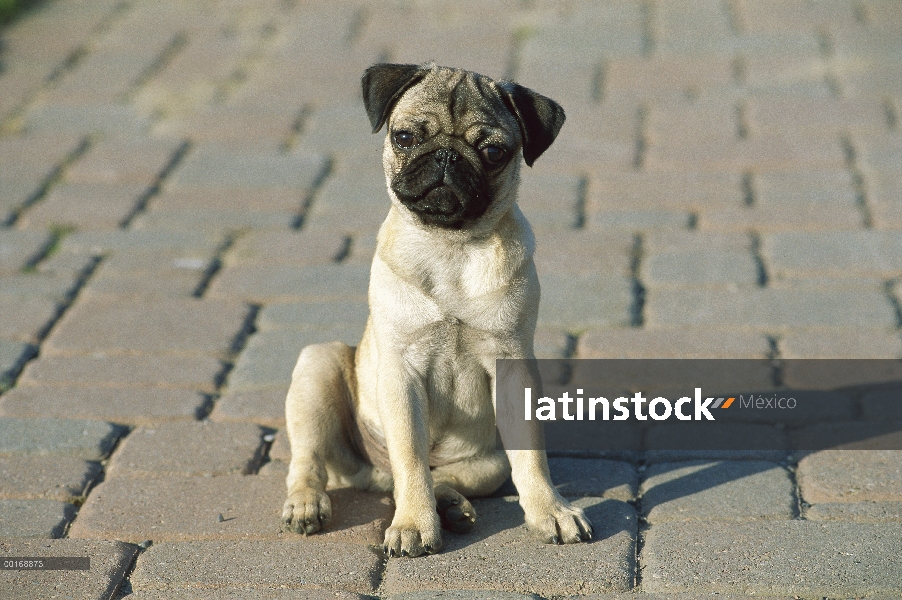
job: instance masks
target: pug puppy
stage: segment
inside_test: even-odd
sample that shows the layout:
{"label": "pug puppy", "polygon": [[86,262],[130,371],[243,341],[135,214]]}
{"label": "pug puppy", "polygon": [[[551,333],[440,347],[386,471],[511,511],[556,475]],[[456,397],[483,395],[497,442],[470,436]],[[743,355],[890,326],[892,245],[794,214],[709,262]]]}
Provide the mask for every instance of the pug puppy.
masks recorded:
{"label": "pug puppy", "polygon": [[[378,64],[366,70],[362,82],[364,104],[375,134],[387,124],[382,158],[391,207],[379,233],[369,286],[369,317],[361,343],[356,349],[338,342],[308,346],[300,353],[286,401],[287,428],[292,451],[282,526],[307,535],[323,528],[333,514],[326,486],[394,492],[396,511],[383,543],[388,556],[417,556],[438,551],[442,547],[441,527],[462,533],[473,526],[477,515],[467,498],[493,493],[511,474],[528,527],[547,543],[575,543],[592,538],[592,527],[582,510],[564,500],[551,484],[539,422],[503,417],[496,427],[495,402],[496,358],[534,359],[533,343],[540,289],[533,261],[534,241],[530,226],[515,203],[520,171],[519,152],[529,167],[550,146],[565,121],[564,111],[556,102],[510,81],[496,81],[472,72],[430,65]],[[515,366],[508,376],[522,387],[539,387],[535,368]],[[507,452],[498,448],[498,432]]]}

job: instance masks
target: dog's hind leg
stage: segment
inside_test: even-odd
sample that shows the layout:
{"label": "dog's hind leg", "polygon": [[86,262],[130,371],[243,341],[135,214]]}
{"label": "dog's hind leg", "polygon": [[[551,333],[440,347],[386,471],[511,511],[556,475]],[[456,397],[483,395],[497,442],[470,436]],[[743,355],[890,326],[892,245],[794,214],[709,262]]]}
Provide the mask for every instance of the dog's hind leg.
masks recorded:
{"label": "dog's hind leg", "polygon": [[459,533],[464,533],[472,529],[477,517],[476,512],[467,497],[484,496],[490,494],[500,487],[510,474],[510,466],[503,450],[493,453],[435,467],[432,471],[436,501],[436,506],[443,528]]}
{"label": "dog's hind leg", "polygon": [[349,424],[352,418],[350,396],[354,387],[354,349],[340,342],[307,346],[303,349],[293,373],[291,386],[286,399],[286,413],[287,429],[292,454],[287,481],[288,496],[283,508],[282,520],[284,528],[294,532],[307,534],[316,532],[327,524],[332,514],[331,504],[326,491],[330,473],[339,478],[352,478],[367,466],[352,450],[348,438]]}

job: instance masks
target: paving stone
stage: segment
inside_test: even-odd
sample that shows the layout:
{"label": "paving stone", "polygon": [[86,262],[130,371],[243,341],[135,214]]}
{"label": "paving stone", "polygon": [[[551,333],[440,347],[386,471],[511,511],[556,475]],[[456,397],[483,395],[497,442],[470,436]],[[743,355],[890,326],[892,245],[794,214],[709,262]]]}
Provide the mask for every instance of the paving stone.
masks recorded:
{"label": "paving stone", "polygon": [[305,540],[221,542],[217,541],[168,542],[155,544],[141,555],[130,578],[134,591],[163,591],[206,590],[227,587],[251,587],[259,590],[269,588],[334,589],[346,592],[373,593],[378,586],[383,557],[371,549],[347,543],[325,543]]}
{"label": "paving stone", "polygon": [[0,456],[66,456],[88,460],[99,460],[106,457],[124,433],[124,428],[112,424],[99,421],[66,419],[5,417],[0,419]]}
{"label": "paving stone", "polygon": [[901,524],[830,523],[789,520],[746,523],[703,522],[658,524],[648,530],[640,560],[643,565],[643,589],[653,593],[711,593],[759,595],[765,596],[792,595],[817,597],[864,596],[896,593],[899,585]]}
{"label": "paving stone", "polygon": [[585,510],[595,529],[593,542],[587,544],[545,545],[533,540],[523,524],[522,511],[514,500],[509,498],[475,500],[474,507],[480,517],[471,533],[463,535],[444,534],[444,547],[440,553],[412,560],[390,560],[387,565],[381,591],[388,595],[407,592],[453,589],[506,591],[544,596],[581,594],[628,590],[632,585],[634,566],[634,547],[636,532],[636,516],[632,506],[612,499],[583,498],[574,503]]}
{"label": "paving stone", "polygon": [[626,210],[600,211],[589,213],[587,220],[589,228],[598,230],[621,229],[631,232],[636,231],[652,230],[656,228],[672,229],[683,228],[690,229],[692,218],[689,213],[682,211],[654,209],[646,210]]}
{"label": "paving stone", "polygon": [[48,299],[58,302],[67,299],[75,287],[80,273],[74,272],[59,273],[55,272],[43,272],[39,271],[22,274],[17,274],[0,277],[0,300],[12,301],[14,299],[28,299],[32,301]]}
{"label": "paving stone", "polygon": [[220,423],[202,421],[198,422],[177,422],[139,427],[128,435],[120,444],[107,466],[107,477],[162,477],[174,475],[211,476],[230,474],[246,474],[254,472],[262,459],[263,444],[261,428],[249,423]]}
{"label": "paving stone", "polygon": [[882,294],[811,287],[780,289],[721,290],[717,289],[685,289],[651,290],[647,296],[645,310],[647,324],[652,327],[711,325],[722,327],[753,328],[786,328],[832,326],[838,323],[859,327],[889,327],[894,321],[891,308]]}
{"label": "paving stone", "polygon": [[629,328],[591,329],[579,337],[577,352],[578,358],[762,358],[771,351],[765,336],[755,333],[713,328],[709,327],[704,330],[688,329],[661,329]]}
{"label": "paving stone", "polygon": [[0,417],[47,417],[103,420],[130,425],[140,425],[175,420],[192,420],[204,415],[209,401],[204,395],[190,390],[126,387],[115,387],[19,385],[0,397]]}
{"label": "paving stone", "polygon": [[697,58],[664,55],[651,58],[632,57],[612,60],[606,65],[605,82],[606,93],[612,96],[626,96],[644,99],[657,99],[672,97],[683,97],[687,91],[697,94],[727,91],[734,84],[730,66],[725,57]]}
{"label": "paving stone", "polygon": [[628,207],[638,208],[679,209],[697,211],[741,205],[743,198],[741,179],[736,173],[691,171],[687,172],[643,172],[611,173],[603,172],[593,175],[588,191],[587,212],[593,212]]}
{"label": "paving stone", "polygon": [[113,136],[102,139],[90,148],[82,158],[66,170],[66,180],[72,182],[138,183],[149,187],[173,158],[181,143],[174,139],[152,139],[142,136],[129,137],[125,136]]}
{"label": "paving stone", "polygon": [[74,227],[80,230],[115,229],[130,215],[147,189],[147,185],[138,183],[91,183],[63,183],[52,188],[46,197],[25,212],[18,222],[21,227],[44,230],[54,226]]}
{"label": "paving stone", "polygon": [[223,369],[222,363],[215,358],[185,355],[112,355],[97,352],[86,356],[43,356],[29,363],[20,377],[19,384],[29,385],[139,387],[154,387],[168,389],[187,389],[211,393],[216,390],[216,382]]}
{"label": "paving stone", "polygon": [[236,338],[243,328],[248,309],[243,303],[223,300],[171,299],[144,300],[124,303],[116,299],[88,299],[75,304],[57,325],[44,344],[48,353],[80,353],[100,351],[119,352],[165,352],[202,353],[223,355],[229,352]]}
{"label": "paving stone", "polygon": [[651,146],[645,156],[645,165],[650,171],[659,172],[688,171],[783,171],[787,170],[843,168],[845,159],[838,142],[827,138],[815,138],[799,135],[773,135],[730,141],[712,141],[691,145],[679,144]]}
{"label": "paving stone", "polygon": [[291,454],[290,442],[289,442],[286,429],[281,429],[276,433],[269,452],[269,458],[275,461],[290,462]]}
{"label": "paving stone", "polygon": [[324,156],[310,153],[289,155],[250,153],[245,153],[221,149],[213,144],[201,144],[193,148],[168,179],[168,184],[175,187],[214,186],[246,188],[288,187],[310,190],[326,168],[327,161]]}
{"label": "paving stone", "polygon": [[641,277],[643,284],[650,286],[685,285],[694,287],[706,285],[719,285],[752,286],[757,284],[759,277],[757,264],[750,251],[713,250],[706,252],[689,252],[653,254],[644,259],[641,268]]}
{"label": "paving stone", "polygon": [[844,230],[862,227],[864,223],[862,213],[857,207],[850,205],[844,206],[838,205],[822,206],[812,203],[807,204],[759,206],[718,209],[702,212],[699,217],[699,227],[705,230],[744,232],[751,230],[772,233],[804,231],[812,233],[825,232],[829,230]]}
{"label": "paving stone", "polygon": [[798,468],[797,476],[803,500],[811,504],[834,502],[864,502],[869,501],[882,502],[902,500],[902,451],[890,450],[875,451],[849,450],[830,450],[813,453],[800,460]]}
{"label": "paving stone", "polygon": [[0,229],[0,275],[4,275],[18,272],[26,266],[30,261],[39,256],[51,237],[45,232],[23,231]]}
{"label": "paving stone", "polygon": [[781,133],[789,129],[804,129],[815,135],[830,135],[856,128],[868,130],[882,131],[885,127],[885,112],[879,100],[869,98],[839,99],[829,98],[810,98],[760,97],[750,99],[746,106],[745,116],[753,134]]}
{"label": "paving stone", "polygon": [[536,249],[534,259],[541,284],[546,276],[552,277],[564,274],[577,273],[587,275],[616,275],[625,276],[629,275],[631,252],[634,243],[631,234],[622,232],[592,231],[583,229],[569,232],[565,235],[537,235]]}
{"label": "paving stone", "polygon": [[244,392],[228,392],[216,400],[210,419],[214,421],[239,421],[250,422],[269,427],[283,427],[285,423],[285,401],[289,384],[269,388],[262,388]]}
{"label": "paving stone", "polygon": [[814,233],[789,232],[765,236],[763,240],[763,251],[770,269],[776,274],[817,274],[826,275],[855,273],[859,275],[872,274],[889,275],[896,272],[897,266],[902,260],[902,232],[890,231],[839,231]]}
{"label": "paving stone", "polygon": [[635,499],[638,485],[638,478],[635,467],[625,462],[605,460],[552,457],[548,459],[553,482],[561,495],[567,498],[587,497],[610,498],[627,502]]}
{"label": "paving stone", "polygon": [[693,461],[654,464],[644,474],[641,490],[643,511],[647,520],[654,524],[672,521],[702,521],[723,520],[738,521],[781,520],[794,518],[794,485],[785,469],[771,462],[751,461],[723,461],[715,462]]}
{"label": "paving stone", "polygon": [[107,252],[124,252],[157,253],[168,257],[170,252],[202,252],[206,256],[212,257],[221,242],[216,236],[206,235],[202,232],[156,231],[145,230],[141,231],[121,230],[110,231],[96,231],[76,232],[67,236],[60,245],[60,252],[83,254],[101,254]]}
{"label": "paving stone", "polygon": [[[59,500],[43,499],[0,499],[0,539],[21,538],[60,538],[64,535],[66,528],[76,515],[78,510],[76,506]],[[0,580],[0,592],[3,591],[2,580]]]}
{"label": "paving stone", "polygon": [[527,595],[510,592],[482,590],[466,590],[462,591],[452,590],[442,590],[440,591],[430,591],[412,592],[397,594],[393,594],[386,597],[392,600],[464,600],[468,599],[481,600],[534,600],[539,597],[532,594]]}
{"label": "paving stone", "polygon": [[902,522],[902,502],[891,502],[859,501],[853,502],[820,503],[809,507],[804,511],[804,518],[813,521],[869,522],[888,522],[895,523]]}
{"label": "paving stone", "polygon": [[97,463],[64,456],[27,456],[0,457],[0,498],[15,499],[48,499],[66,501],[83,496],[88,488],[102,473],[102,467]]}
{"label": "paving stone", "polygon": [[789,332],[781,338],[779,344],[782,357],[807,359],[824,358],[843,358],[854,359],[877,358],[897,358],[902,356],[902,338],[897,334],[879,329],[847,329],[835,327],[836,328],[795,331]]}
{"label": "paving stone", "polygon": [[541,276],[542,297],[540,302],[538,324],[543,325],[560,325],[573,330],[577,330],[595,325],[626,325],[629,320],[629,309],[631,305],[631,282],[624,276],[582,274],[566,274],[546,273]]}
{"label": "paving stone", "polygon": [[13,366],[19,362],[25,347],[21,342],[28,341],[36,341],[44,329],[56,317],[58,303],[50,299],[30,297],[26,295],[18,296],[8,296],[0,295],[0,312],[5,316],[0,321],[0,336],[17,341],[3,341],[3,364]]}
{"label": "paving stone", "polygon": [[790,439],[786,432],[770,423],[732,423],[718,414],[717,419],[723,421],[714,429],[705,423],[693,422],[654,425],[645,430],[643,439],[644,457],[647,463],[654,463],[696,460],[751,460],[780,461],[786,458],[790,445]]}
{"label": "paving stone", "polygon": [[[204,598],[211,600],[369,600],[372,596],[366,596],[350,592],[331,589],[316,590],[312,589],[281,589],[277,590],[246,587],[231,587],[220,589],[204,588]],[[162,598],[166,600],[192,600],[197,597],[197,588],[191,588],[178,590],[170,588],[163,592],[159,590],[142,590],[129,594],[126,598],[130,600],[154,600]]]}
{"label": "paving stone", "polygon": [[325,326],[315,329],[284,329],[262,332],[251,336],[229,375],[227,390],[232,393],[275,387],[286,390],[290,384],[292,372],[302,349],[309,344],[340,341],[355,347],[362,337],[363,327],[338,324],[333,326]]}
{"label": "paving stone", "polygon": [[90,570],[3,570],[0,574],[0,596],[10,600],[28,600],[36,598],[78,598],[102,600],[115,597],[138,551],[137,547],[122,542],[101,540],[93,541],[63,539],[56,540],[3,539],[0,543],[0,555],[7,557],[88,557],[90,561]]}
{"label": "paving stone", "polygon": [[159,231],[173,230],[178,231],[191,231],[202,230],[216,233],[258,228],[282,229],[291,227],[297,218],[295,214],[288,212],[270,212],[254,210],[159,210],[152,208],[151,210],[140,214],[130,224],[136,229]]}
{"label": "paving stone", "polygon": [[238,188],[226,186],[199,186],[186,188],[173,188],[165,187],[152,199],[152,206],[159,210],[181,210],[200,211],[209,209],[226,211],[231,210],[245,210],[250,207],[260,211],[295,213],[299,213],[304,205],[308,194],[307,191],[289,187],[279,188]]}
{"label": "paving stone", "polygon": [[257,328],[263,331],[277,329],[301,329],[325,326],[355,325],[360,327],[361,335],[370,311],[367,302],[363,300],[316,301],[277,303],[267,305],[261,311],[256,322]]}
{"label": "paving stone", "polygon": [[[109,478],[92,491],[69,532],[69,538],[117,539],[138,542],[149,539],[155,541],[228,540],[280,540],[284,543],[303,538],[300,534],[280,532],[281,510],[286,497],[284,479],[251,475],[221,475],[214,477],[196,477],[174,476],[162,478]],[[329,491],[333,509],[333,520],[325,531],[310,539],[326,542],[344,542],[362,545],[381,544],[393,510],[388,495],[342,489]]]}
{"label": "paving stone", "polygon": [[28,110],[25,119],[29,131],[40,132],[53,132],[92,133],[96,131],[135,134],[145,132],[149,125],[149,119],[141,115],[134,107],[115,104],[51,105],[37,104]]}
{"label": "paving stone", "polygon": [[120,300],[124,297],[142,301],[192,297],[200,285],[205,271],[194,269],[177,269],[154,271],[144,271],[131,273],[101,269],[99,273],[94,274],[81,292],[85,297],[106,297],[113,296]]}
{"label": "paving stone", "polygon": [[346,244],[345,237],[338,232],[300,230],[302,231],[253,231],[239,239],[229,251],[226,261],[227,265],[295,265],[328,264],[334,262]]}
{"label": "paving stone", "polygon": [[517,196],[517,203],[534,229],[571,230],[577,223],[578,202],[584,193],[584,181],[576,175],[542,174],[535,174],[525,171],[521,176],[521,181]]}
{"label": "paving stone", "polygon": [[369,282],[369,265],[322,264],[302,267],[283,265],[261,266],[262,265],[225,267],[215,279],[208,293],[209,297],[238,297],[254,302],[266,303],[304,299],[316,300],[356,298],[365,300]]}

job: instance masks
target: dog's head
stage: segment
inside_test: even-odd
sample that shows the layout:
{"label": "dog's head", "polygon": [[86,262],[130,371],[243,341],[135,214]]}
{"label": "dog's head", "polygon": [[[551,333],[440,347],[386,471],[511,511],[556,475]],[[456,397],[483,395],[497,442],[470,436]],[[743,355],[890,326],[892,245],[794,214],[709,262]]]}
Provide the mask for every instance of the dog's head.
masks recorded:
{"label": "dog's head", "polygon": [[519,150],[529,166],[551,145],[564,122],[564,111],[557,103],[513,82],[499,81],[468,71],[427,65],[378,64],[366,70],[362,82],[364,104],[375,133],[388,123],[383,159],[389,186],[397,201],[413,213],[426,225],[449,229],[464,229],[479,221],[489,212],[496,213],[505,207],[495,205],[513,203],[519,170]]}

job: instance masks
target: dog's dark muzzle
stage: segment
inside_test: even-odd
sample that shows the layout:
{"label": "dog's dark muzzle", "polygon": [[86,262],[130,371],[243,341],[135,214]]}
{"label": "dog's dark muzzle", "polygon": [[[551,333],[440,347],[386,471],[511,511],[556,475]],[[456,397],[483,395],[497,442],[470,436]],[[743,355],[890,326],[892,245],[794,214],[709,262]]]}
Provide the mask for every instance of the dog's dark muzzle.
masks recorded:
{"label": "dog's dark muzzle", "polygon": [[426,224],[448,228],[459,229],[482,216],[491,202],[491,194],[488,181],[484,174],[452,148],[441,148],[416,158],[393,178],[391,187],[402,203]]}

